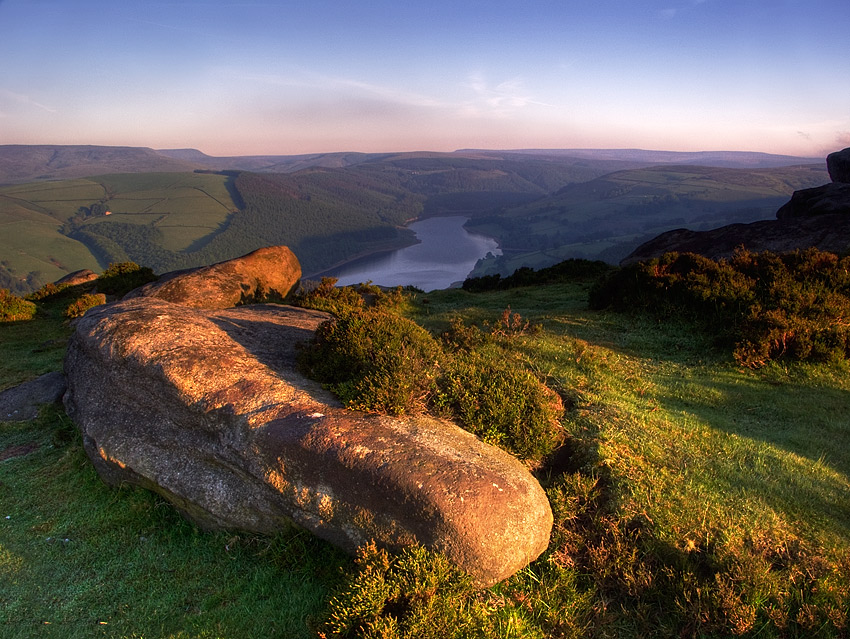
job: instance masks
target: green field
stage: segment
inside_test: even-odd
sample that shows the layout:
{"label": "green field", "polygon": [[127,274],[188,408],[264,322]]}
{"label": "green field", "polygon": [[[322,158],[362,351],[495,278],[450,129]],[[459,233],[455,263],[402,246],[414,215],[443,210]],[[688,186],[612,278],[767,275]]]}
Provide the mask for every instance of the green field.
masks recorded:
{"label": "green field", "polygon": [[[449,290],[417,295],[405,313],[436,334],[446,329],[454,317],[487,328],[508,308],[542,327],[538,334],[520,334],[502,342],[504,357],[521,359],[565,399],[565,445],[551,461],[534,465],[556,514],[549,550],[538,560],[498,586],[479,592],[465,590],[442,573],[410,575],[400,594],[381,590],[383,581],[348,581],[356,571],[352,561],[304,532],[269,538],[233,533],[205,533],[179,518],[168,504],[138,489],[111,490],[101,483],[83,453],[80,438],[61,410],[49,409],[36,422],[0,424],[0,531],[0,625],[4,637],[240,638],[316,636],[327,616],[351,612],[333,593],[360,592],[363,609],[391,624],[414,624],[405,611],[424,603],[440,634],[370,634],[354,629],[346,636],[593,637],[844,637],[850,621],[850,421],[846,408],[850,390],[848,363],[804,364],[782,361],[757,370],[740,368],[692,325],[642,316],[587,310],[588,281],[565,282],[484,293]],[[69,331],[58,316],[59,303],[28,323],[0,325],[0,389],[61,366],[62,342]],[[489,630],[483,634],[446,621],[446,609]]]}
{"label": "green field", "polygon": [[[168,251],[182,251],[219,230],[237,209],[226,186],[227,177],[221,175],[186,173],[145,173],[98,176],[86,179],[26,184],[0,188],[0,228],[4,229],[0,242],[1,274],[5,275],[0,285],[19,290],[31,290],[47,282],[55,281],[69,272],[85,268],[98,271],[108,266],[110,256],[102,254],[74,233],[101,224],[134,224],[162,230],[163,246]],[[96,203],[111,215],[79,216],[80,207],[88,208]]]}

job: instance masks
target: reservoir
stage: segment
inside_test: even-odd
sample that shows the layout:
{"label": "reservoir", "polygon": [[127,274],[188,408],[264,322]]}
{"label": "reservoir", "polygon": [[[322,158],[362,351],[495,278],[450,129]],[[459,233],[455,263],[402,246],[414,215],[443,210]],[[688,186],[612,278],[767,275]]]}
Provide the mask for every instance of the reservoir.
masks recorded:
{"label": "reservoir", "polygon": [[469,218],[460,216],[428,218],[411,224],[408,228],[414,231],[420,243],[377,256],[367,257],[329,272],[328,276],[337,277],[339,286],[356,284],[370,281],[374,284],[384,286],[414,286],[426,291],[448,288],[453,284],[464,280],[480,258],[484,258],[489,251],[498,256],[501,252],[494,238],[468,233],[462,226]]}

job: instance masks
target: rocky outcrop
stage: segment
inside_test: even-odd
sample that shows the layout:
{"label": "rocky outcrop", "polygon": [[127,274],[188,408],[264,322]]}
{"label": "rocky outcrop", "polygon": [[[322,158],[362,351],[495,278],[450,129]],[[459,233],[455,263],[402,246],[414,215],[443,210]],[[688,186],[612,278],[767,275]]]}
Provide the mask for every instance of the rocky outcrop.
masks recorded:
{"label": "rocky outcrop", "polygon": [[0,392],[0,421],[28,421],[36,418],[41,406],[45,404],[51,404],[61,400],[66,389],[65,376],[60,372],[49,372],[37,378]]}
{"label": "rocky outcrop", "polygon": [[668,252],[690,252],[714,259],[728,259],[741,247],[754,252],[772,251],[778,254],[811,247],[842,255],[850,250],[850,215],[820,215],[818,216],[778,220],[768,220],[745,224],[734,224],[707,231],[693,231],[686,229],[678,229],[666,232],[643,244],[620,262],[622,266],[659,257]]}
{"label": "rocky outcrop", "polygon": [[130,292],[125,298],[152,297],[196,308],[211,309],[221,309],[233,307],[240,303],[268,296],[284,299],[298,283],[301,276],[300,263],[287,246],[261,248],[241,257],[204,267],[165,274],[158,280]]}
{"label": "rocky outcrop", "polygon": [[293,367],[298,343],[309,339],[327,315],[316,311],[273,305],[245,306],[229,310],[204,311],[153,298],[139,297],[92,309],[79,321],[65,360],[69,387],[65,397],[66,410],[82,432],[85,449],[102,477],[110,483],[131,482],[156,491],[204,528],[237,528],[269,534],[294,523],[351,552],[372,539],[394,550],[415,542],[442,552],[473,575],[480,585],[490,585],[508,576],[538,556],[547,546],[553,517],[544,491],[520,462],[447,421],[424,416],[393,418],[345,410],[318,385],[301,376]]}
{"label": "rocky outcrop", "polygon": [[850,214],[850,183],[838,183],[835,182],[818,187],[795,191],[790,200],[778,210],[776,216],[778,220],[833,214]]}
{"label": "rocky outcrop", "polygon": [[850,165],[850,148],[828,155],[827,162],[830,175],[833,182],[819,187],[795,191],[790,200],[777,211],[776,220],[768,220],[745,224],[734,224],[707,231],[700,232],[683,229],[668,231],[641,245],[620,262],[621,266],[659,257],[668,252],[692,252],[714,259],[730,258],[737,249],[742,248],[755,252],[769,251],[783,253],[812,247],[841,255],[850,253]]}
{"label": "rocky outcrop", "polygon": [[74,286],[87,283],[97,279],[98,275],[94,272],[88,269],[84,269],[72,272],[61,278],[54,283],[57,285]]}
{"label": "rocky outcrop", "polygon": [[850,183],[850,147],[845,149],[832,153],[827,156],[827,168],[832,182],[837,183]]}

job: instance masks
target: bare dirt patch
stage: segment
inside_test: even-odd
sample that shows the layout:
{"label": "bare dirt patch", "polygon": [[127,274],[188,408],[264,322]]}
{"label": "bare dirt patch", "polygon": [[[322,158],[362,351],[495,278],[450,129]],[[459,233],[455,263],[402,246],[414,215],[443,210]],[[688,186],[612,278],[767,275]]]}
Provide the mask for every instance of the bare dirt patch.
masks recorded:
{"label": "bare dirt patch", "polygon": [[24,456],[33,452],[39,448],[38,444],[34,442],[17,445],[0,450],[0,462],[17,457]]}

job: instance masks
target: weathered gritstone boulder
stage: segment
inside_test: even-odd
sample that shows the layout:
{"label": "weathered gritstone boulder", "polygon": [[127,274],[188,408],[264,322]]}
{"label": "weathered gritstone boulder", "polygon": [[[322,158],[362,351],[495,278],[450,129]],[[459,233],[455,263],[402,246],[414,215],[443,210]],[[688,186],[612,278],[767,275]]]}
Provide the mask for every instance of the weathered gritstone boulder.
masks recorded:
{"label": "weathered gritstone boulder", "polygon": [[833,182],[846,183],[850,183],[850,148],[846,148],[827,155],[827,167],[830,177]]}
{"label": "weathered gritstone boulder", "polygon": [[789,201],[778,210],[776,216],[779,220],[792,218],[807,217],[818,215],[841,214],[850,214],[850,183],[834,182],[818,187],[795,191]]}
{"label": "weathered gritstone boulder", "polygon": [[152,297],[196,308],[211,309],[231,308],[242,302],[270,294],[284,298],[299,282],[301,275],[300,262],[287,246],[263,247],[242,257],[195,269],[165,274],[157,281],[143,286],[130,292],[125,298]]}
{"label": "weathered gritstone boulder", "polygon": [[61,285],[74,286],[91,282],[97,279],[98,275],[94,272],[88,269],[77,270],[66,275],[55,282],[56,285]]}
{"label": "weathered gritstone boulder", "polygon": [[538,556],[547,545],[553,518],[544,491],[519,461],[448,422],[425,416],[394,418],[347,411],[317,385],[294,371],[296,344],[309,339],[327,314],[285,306],[261,305],[218,311],[201,311],[154,299],[140,297],[93,309],[80,320],[68,349],[66,409],[83,434],[84,447],[103,478],[111,484],[128,481],[156,491],[204,528],[232,528],[271,534],[294,522],[351,553],[371,539],[394,550],[415,542],[442,552],[486,586],[505,578]]}

